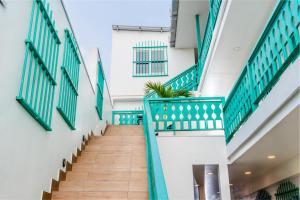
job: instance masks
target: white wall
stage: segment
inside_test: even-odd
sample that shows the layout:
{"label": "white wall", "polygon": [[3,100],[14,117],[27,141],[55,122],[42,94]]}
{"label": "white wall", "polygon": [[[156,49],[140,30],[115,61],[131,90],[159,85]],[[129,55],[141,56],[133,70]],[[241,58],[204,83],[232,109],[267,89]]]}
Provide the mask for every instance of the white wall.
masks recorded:
{"label": "white wall", "polygon": [[185,137],[181,136],[173,137],[167,137],[159,136],[157,139],[161,160],[169,197],[171,200],[194,199],[193,186],[193,176],[192,165],[215,164],[219,165],[219,180],[221,191],[222,200],[229,200],[230,198],[229,180],[228,175],[227,160],[225,140],[223,136],[192,137]]}
{"label": "white wall", "polygon": [[97,61],[99,57],[98,54],[98,50],[97,48],[93,48],[83,47],[81,44],[80,48],[84,61],[85,64],[87,68],[88,73],[90,77],[90,78],[94,91],[96,91],[96,87],[98,76],[98,63]]}
{"label": "white wall", "polygon": [[[111,70],[111,92],[113,99],[137,97],[141,100],[144,95],[144,83],[150,80],[153,81],[159,81],[163,83],[174,77],[186,69],[195,64],[194,53],[194,49],[177,49],[168,47],[168,76],[158,77],[132,77],[133,73],[133,51],[132,47],[139,42],[151,40],[156,40],[164,42],[165,44],[169,46],[169,32],[156,32],[136,31],[112,30],[112,47]],[[117,107],[127,107],[122,105],[121,101]]]}
{"label": "white wall", "polygon": [[0,7],[0,88],[0,133],[1,137],[0,144],[0,200],[36,200],[41,198],[42,190],[50,191],[50,181],[52,177],[57,178],[63,157],[71,161],[71,156],[81,144],[82,136],[87,134],[92,130],[97,133],[104,129],[106,120],[111,121],[111,106],[107,88],[107,84],[104,90],[104,119],[100,122],[95,109],[96,97],[93,90],[87,73],[83,64],[80,65],[79,91],[76,120],[76,130],[72,132],[68,126],[55,108],[57,106],[60,82],[64,37],[64,29],[70,27],[63,8],[61,2],[52,0],[50,4],[56,21],[56,27],[61,40],[60,51],[57,70],[57,85],[55,89],[52,124],[53,131],[49,132],[45,131],[25,110],[16,100],[19,88],[25,52],[25,46],[24,42],[27,35],[32,3],[32,1],[7,1],[6,8]]}

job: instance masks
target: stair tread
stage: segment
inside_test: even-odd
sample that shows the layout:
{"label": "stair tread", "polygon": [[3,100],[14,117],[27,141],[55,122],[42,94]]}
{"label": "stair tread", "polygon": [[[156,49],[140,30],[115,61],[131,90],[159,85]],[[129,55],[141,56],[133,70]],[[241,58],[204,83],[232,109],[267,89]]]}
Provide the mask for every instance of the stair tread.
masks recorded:
{"label": "stair tread", "polygon": [[72,165],[72,171],[68,172],[65,181],[61,181],[59,187],[59,191],[53,192],[52,199],[55,200],[71,200],[122,199],[148,199],[148,192],[145,139],[142,126],[117,126],[109,126],[104,136],[96,136],[91,139],[85,149],[77,159],[77,162]]}

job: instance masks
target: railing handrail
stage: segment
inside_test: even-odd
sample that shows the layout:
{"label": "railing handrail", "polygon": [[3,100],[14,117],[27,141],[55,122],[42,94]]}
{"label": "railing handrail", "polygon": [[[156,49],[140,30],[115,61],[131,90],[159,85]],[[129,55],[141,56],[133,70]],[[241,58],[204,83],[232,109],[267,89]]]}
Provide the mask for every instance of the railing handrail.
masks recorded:
{"label": "railing handrail", "polygon": [[176,76],[171,79],[165,83],[164,82],[164,86],[166,86],[171,83],[182,77],[184,75],[191,71],[192,71],[195,67],[196,69],[198,64],[195,64],[193,65]]}
{"label": "railing handrail", "polygon": [[222,96],[215,96],[213,97],[186,97],[170,98],[163,98],[149,99],[149,102],[167,102],[165,101],[172,102],[182,102],[199,101],[222,101],[222,99],[226,99]]}
{"label": "railing handrail", "polygon": [[[149,199],[153,199],[166,200],[168,199],[168,195],[164,177],[160,156],[157,143],[156,140],[155,132],[153,127],[153,123],[151,114],[149,101],[145,97],[144,102],[144,119],[145,117],[144,124],[144,132],[146,140],[147,153],[148,181]],[[153,176],[152,177],[151,172],[153,172]],[[150,171],[150,167],[152,167],[151,169]]]}
{"label": "railing handrail", "polygon": [[[208,49],[207,51],[204,51],[204,49],[205,48],[210,48],[212,37],[215,27],[219,13],[220,8],[221,6],[222,0],[218,0],[218,2],[216,1],[217,0],[209,2],[211,3],[210,8],[207,19],[207,22],[205,26],[205,30],[203,38],[203,40],[199,55],[198,60],[198,65],[199,63],[198,70],[198,84],[199,84],[202,74],[202,72],[204,65],[206,61],[206,58],[208,54]],[[209,25],[213,26],[212,27],[212,30],[211,37],[209,40],[209,41],[207,39],[209,32]],[[217,4],[218,8],[217,9],[218,11],[214,13],[214,11],[213,13],[214,7],[212,6],[216,5]],[[207,42],[209,42],[209,45],[205,45],[206,41]],[[201,60],[202,56],[204,56],[204,57],[204,61]],[[204,52],[207,54],[205,56],[204,53]],[[214,2],[216,2],[218,3],[212,3]]]}
{"label": "railing handrail", "polygon": [[143,113],[143,110],[112,110],[113,113]]}

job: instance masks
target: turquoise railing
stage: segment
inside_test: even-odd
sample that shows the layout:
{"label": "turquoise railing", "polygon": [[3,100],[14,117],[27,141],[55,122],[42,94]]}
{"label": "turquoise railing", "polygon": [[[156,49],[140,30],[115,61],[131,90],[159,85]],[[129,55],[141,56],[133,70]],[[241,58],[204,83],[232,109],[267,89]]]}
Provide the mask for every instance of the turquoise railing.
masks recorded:
{"label": "turquoise railing", "polygon": [[182,131],[205,130],[203,131],[212,130],[223,130],[224,127],[223,122],[223,115],[222,111],[224,102],[224,97],[201,97],[197,98],[170,98],[153,99],[149,100],[152,115],[152,119],[155,125],[155,131],[168,131],[172,130],[177,131]]}
{"label": "turquoise railing", "polygon": [[[184,130],[223,130],[224,126],[222,112],[224,102],[224,98],[220,97],[212,98],[196,98],[174,99],[158,99],[156,92],[151,92],[144,98],[144,117],[143,122],[144,128],[144,132],[146,139],[148,178],[149,199],[168,199],[168,195],[165,182],[157,144],[155,135],[155,131]],[[209,49],[216,20],[220,6],[221,0],[210,1],[210,12],[205,33],[203,45],[198,59],[198,63],[192,66],[164,84],[165,87],[171,86],[173,90],[183,89],[192,90],[196,90],[198,86],[207,54]]]}
{"label": "turquoise railing", "polygon": [[[167,87],[171,86],[173,90],[183,89],[184,88],[188,90],[196,90],[198,86],[198,84],[197,77],[198,79],[197,72],[197,64],[195,64],[175,77],[163,84],[166,88]],[[156,98],[158,97],[155,92],[151,92],[145,96],[148,98]]]}
{"label": "turquoise railing", "polygon": [[146,97],[144,100],[144,117],[143,124],[144,132],[146,143],[147,168],[148,178],[148,185],[149,199],[154,200],[166,200],[168,199],[168,195],[164,177],[159,151],[156,139],[155,132],[152,119],[150,106],[149,101]]}
{"label": "turquoise railing", "polygon": [[300,13],[299,0],[283,1],[279,1],[267,25],[253,51],[238,80],[229,95],[224,106],[225,133],[227,143],[230,141],[234,134],[239,128],[255,110],[260,102],[269,92],[284,71],[299,55],[300,42],[299,35]]}
{"label": "turquoise railing", "polygon": [[137,125],[142,124],[143,111],[141,110],[116,110],[112,111],[112,124],[115,125]]}
{"label": "turquoise railing", "polygon": [[200,81],[203,70],[206,60],[211,43],[212,38],[214,30],[218,15],[222,0],[210,0],[210,7],[207,21],[205,31],[201,48],[200,53],[198,59],[198,65],[199,63],[198,70],[198,80]]}
{"label": "turquoise railing", "polygon": [[[164,84],[165,87],[171,86],[173,90],[183,89],[192,90],[196,90],[199,84],[203,69],[211,42],[215,26],[221,3],[221,0],[210,0],[210,7],[209,14],[206,26],[204,37],[200,51],[198,59],[198,63],[192,66],[175,77],[171,79],[165,83]],[[147,98],[157,98],[157,95],[153,92],[152,92],[147,95]]]}

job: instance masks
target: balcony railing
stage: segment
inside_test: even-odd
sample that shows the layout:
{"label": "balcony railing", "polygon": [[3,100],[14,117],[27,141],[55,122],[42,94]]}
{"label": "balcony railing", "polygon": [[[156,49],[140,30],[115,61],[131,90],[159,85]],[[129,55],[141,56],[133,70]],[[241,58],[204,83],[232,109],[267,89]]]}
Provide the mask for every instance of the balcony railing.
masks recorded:
{"label": "balcony railing", "polygon": [[255,110],[259,104],[259,103],[270,91],[286,68],[299,56],[300,41],[299,36],[300,10],[299,1],[295,0],[285,1],[279,1],[268,23],[243,70],[235,85],[227,98],[224,108],[224,113],[226,141],[229,142],[234,134],[239,128]]}
{"label": "balcony railing", "polygon": [[223,0],[210,0],[210,8],[208,16],[203,40],[202,45],[200,51],[199,49],[200,52],[198,60],[198,81],[200,81],[203,70],[206,60],[209,50],[211,43],[212,38],[216,23],[220,8],[222,1]]}
{"label": "balcony railing", "polygon": [[[210,0],[210,7],[204,36],[203,43],[200,50],[198,61],[198,63],[192,66],[175,77],[171,79],[165,83],[164,84],[165,87],[171,86],[173,90],[183,89],[192,90],[196,90],[199,84],[202,73],[210,46],[214,30],[218,15],[222,0]],[[157,98],[157,96],[153,91],[146,96],[148,98]]]}
{"label": "balcony railing", "polygon": [[[198,82],[197,77],[198,79],[197,72],[197,63],[186,70],[179,74],[175,77],[163,84],[166,88],[167,87],[171,86],[173,90],[183,89],[184,88],[188,90],[196,90],[198,85]],[[151,92],[147,95],[145,96],[148,98],[158,98],[158,97],[155,92]]]}
{"label": "balcony railing", "polygon": [[112,111],[112,124],[115,125],[138,125],[142,124],[143,116],[143,111],[141,110],[122,110],[124,111],[119,110],[116,110]]}
{"label": "balcony railing", "polygon": [[168,98],[160,99],[153,99],[149,100],[151,111],[152,119],[155,125],[155,131],[183,131],[204,130],[202,131],[211,130],[223,130],[223,116],[222,112],[224,101],[224,97],[201,97],[199,98],[178,98],[166,99]]}
{"label": "balcony railing", "polygon": [[164,177],[159,151],[156,139],[155,132],[151,115],[151,111],[149,102],[146,97],[144,100],[144,119],[143,123],[144,131],[146,142],[147,166],[148,178],[148,183],[149,199],[159,199],[166,200],[168,199],[168,195]]}

